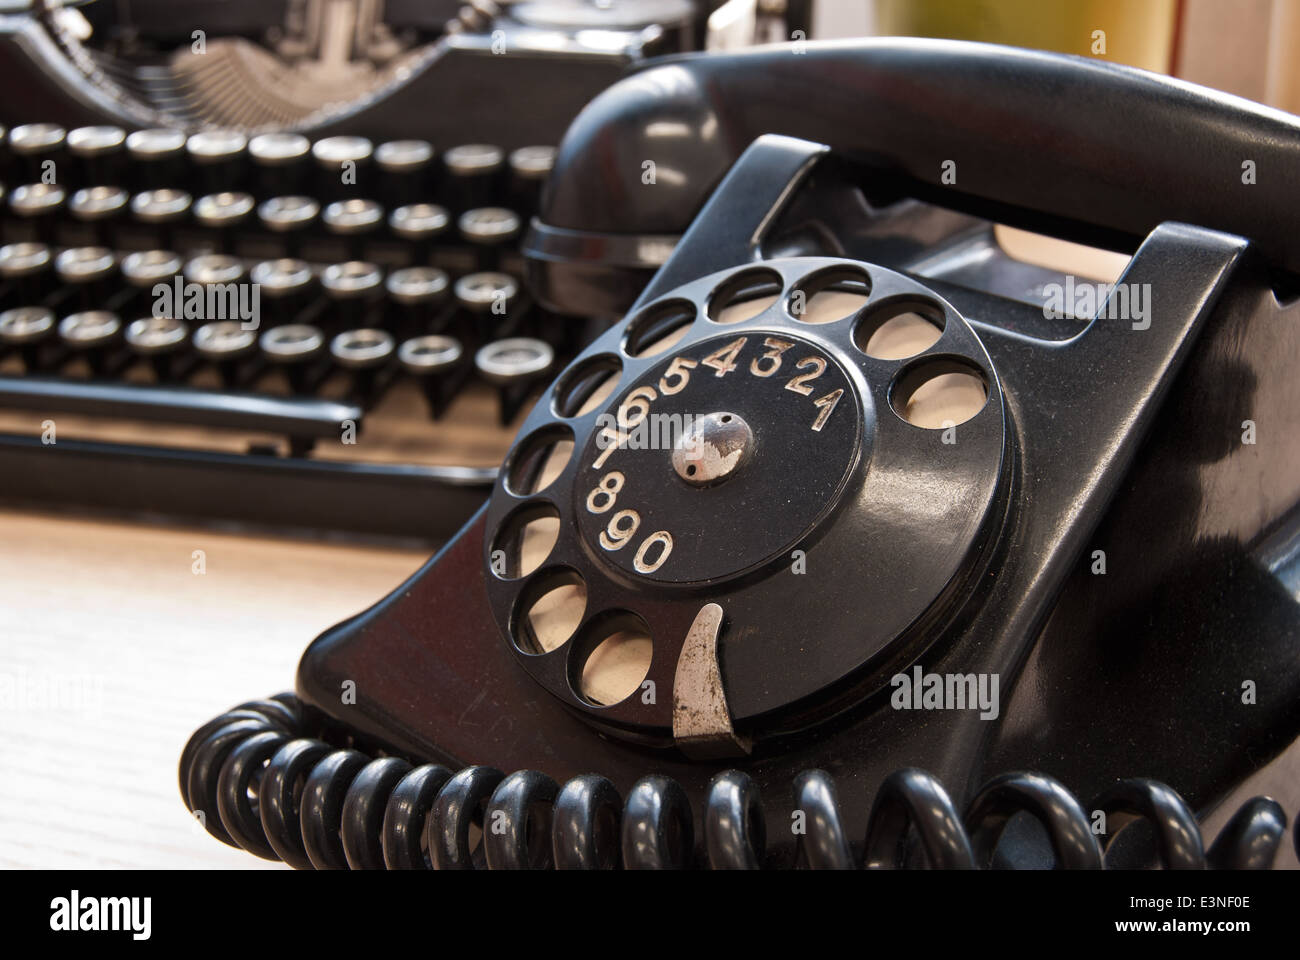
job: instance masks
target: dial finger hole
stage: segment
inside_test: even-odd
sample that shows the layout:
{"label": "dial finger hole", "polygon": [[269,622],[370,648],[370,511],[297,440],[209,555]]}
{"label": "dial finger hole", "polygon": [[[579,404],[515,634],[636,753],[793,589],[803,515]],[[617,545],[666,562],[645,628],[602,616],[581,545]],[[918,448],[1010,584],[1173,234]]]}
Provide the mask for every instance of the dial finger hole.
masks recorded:
{"label": "dial finger hole", "polygon": [[553,651],[569,640],[580,624],[586,608],[587,592],[585,581],[575,570],[563,568],[542,574],[530,581],[518,602],[512,637],[518,649],[527,655],[537,655]]}
{"label": "dial finger hole", "polygon": [[649,357],[659,354],[679,342],[696,318],[697,308],[693,302],[686,300],[671,300],[664,303],[654,305],[643,312],[631,323],[624,341],[624,351],[630,356],[638,358]]}
{"label": "dial finger hole", "polygon": [[709,299],[707,316],[718,324],[734,324],[747,321],[765,310],[778,299],[784,287],[783,281],[779,274],[769,269],[760,268],[741,271],[719,286]]}
{"label": "dial finger hole", "polygon": [[883,360],[899,360],[914,356],[933,346],[943,333],[945,322],[944,312],[938,305],[924,300],[906,299],[882,304],[861,319],[854,330],[854,344],[870,357]]}
{"label": "dial finger hole", "polygon": [[569,429],[561,425],[554,425],[534,433],[512,450],[504,475],[505,486],[512,495],[523,497],[530,496],[547,488],[560,474],[571,458],[574,447],[573,435]]}
{"label": "dial finger hole", "polygon": [[601,406],[614,391],[620,379],[622,366],[617,357],[610,355],[604,355],[591,358],[573,367],[563,375],[555,389],[553,408],[557,416],[568,418],[582,416]]}
{"label": "dial finger hole", "polygon": [[871,288],[870,279],[866,272],[852,267],[835,267],[814,273],[800,282],[788,297],[788,309],[792,317],[801,322],[816,325],[836,322],[850,317],[867,303]]}
{"label": "dial finger hole", "polygon": [[622,701],[639,690],[649,670],[653,652],[653,644],[649,628],[642,618],[628,611],[619,611],[602,617],[588,626],[574,647],[574,653],[570,661],[572,685],[583,699],[596,706],[612,705]]}
{"label": "dial finger hole", "polygon": [[944,429],[961,424],[975,416],[984,406],[988,398],[987,380],[981,370],[958,358],[935,358],[926,360],[904,372],[897,380],[889,398],[894,411],[903,419],[915,426],[930,429]]}
{"label": "dial finger hole", "polygon": [[509,516],[502,524],[494,540],[490,558],[492,572],[500,579],[513,580],[528,576],[542,565],[553,549],[558,538],[560,523],[558,511],[550,503],[538,502],[524,505]]}

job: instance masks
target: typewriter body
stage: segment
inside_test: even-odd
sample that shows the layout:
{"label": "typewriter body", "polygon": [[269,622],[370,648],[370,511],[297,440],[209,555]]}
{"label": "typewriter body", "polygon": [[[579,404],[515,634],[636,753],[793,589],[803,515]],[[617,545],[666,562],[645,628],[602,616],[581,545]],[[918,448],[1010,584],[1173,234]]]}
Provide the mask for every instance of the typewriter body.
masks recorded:
{"label": "typewriter body", "polygon": [[[963,43],[891,40],[781,46],[727,56],[680,56],[646,66],[593,100],[569,129],[525,244],[531,291],[549,311],[614,323],[561,368],[522,423],[486,504],[439,554],[388,598],[320,636],[302,657],[295,694],[244,704],[199,729],[181,757],[181,794],[219,839],[306,868],[1114,866],[1267,868],[1288,836],[1284,806],[1263,796],[1242,803],[1219,835],[1203,837],[1198,821],[1295,740],[1300,724],[1296,558],[1300,555],[1296,277],[1300,248],[1284,216],[1300,175],[1300,120],[1147,73],[1067,57]],[[1011,258],[993,227],[1004,223],[1123,252],[1123,272],[1105,284]]]}
{"label": "typewriter body", "polygon": [[526,288],[518,244],[537,205],[559,137],[584,103],[645,57],[695,48],[701,10],[681,0],[650,4],[285,2],[12,4],[0,9],[0,79],[23,94],[0,109],[0,495],[9,502],[304,533],[444,543],[485,499],[523,404],[555,367],[599,330],[602,320],[557,314],[537,304]]}

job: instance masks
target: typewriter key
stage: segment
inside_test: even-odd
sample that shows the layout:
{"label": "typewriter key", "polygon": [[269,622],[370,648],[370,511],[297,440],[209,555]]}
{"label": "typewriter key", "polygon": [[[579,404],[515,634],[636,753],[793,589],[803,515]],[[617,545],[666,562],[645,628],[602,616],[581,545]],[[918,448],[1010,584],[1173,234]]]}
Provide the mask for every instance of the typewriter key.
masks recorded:
{"label": "typewriter key", "polygon": [[547,375],[554,361],[554,351],[545,341],[526,337],[512,337],[490,343],[479,349],[475,356],[475,366],[482,378],[498,388],[500,423],[504,426],[509,424],[520,411],[535,386]]}
{"label": "typewriter key", "polygon": [[230,388],[244,383],[251,379],[253,369],[245,362],[254,355],[257,345],[257,336],[255,330],[246,328],[241,322],[233,320],[220,320],[203,324],[194,331],[192,345],[200,357],[209,362],[216,368],[223,387]]}
{"label": "typewriter key", "polygon": [[143,289],[151,289],[157,283],[170,281],[183,270],[183,262],[180,256],[173,251],[162,249],[131,252],[121,260],[121,271],[124,278],[131,286]]}
{"label": "typewriter key", "polygon": [[13,127],[9,132],[8,142],[11,155],[16,159],[15,175],[20,181],[36,184],[64,184],[67,180],[67,172],[60,169],[66,144],[66,133],[63,127],[49,123],[34,123]]}
{"label": "typewriter key", "polygon": [[361,261],[350,261],[329,265],[321,275],[321,285],[329,302],[324,325],[329,332],[373,326],[371,321],[383,291],[383,276],[379,267],[372,263]]}
{"label": "typewriter key", "polygon": [[0,312],[0,346],[5,352],[16,351],[22,359],[25,371],[31,373],[41,368],[44,350],[55,328],[55,315],[49,308],[34,306],[21,306]]}
{"label": "typewriter key", "polygon": [[188,218],[192,205],[191,194],[171,188],[162,188],[138,193],[131,198],[131,211],[135,221],[155,227],[157,246],[170,249],[175,247],[175,227]]}
{"label": "typewriter key", "polygon": [[325,359],[325,344],[324,335],[318,327],[308,324],[286,324],[266,331],[260,337],[259,344],[262,354],[273,367],[282,371],[293,394],[300,395],[313,393],[328,373],[329,366]]}
{"label": "typewriter key", "polygon": [[196,167],[198,176],[193,186],[198,193],[208,194],[241,190],[245,177],[244,168],[245,154],[248,142],[245,135],[235,130],[223,129],[212,129],[193,134],[186,140],[186,151],[192,164]]}
{"label": "typewriter key", "polygon": [[499,272],[478,272],[463,276],[455,282],[454,294],[460,309],[457,313],[457,325],[468,342],[481,342],[515,330],[519,327],[518,309],[520,287],[518,281],[511,275]]}
{"label": "typewriter key", "polygon": [[374,328],[360,328],[345,331],[335,336],[330,342],[330,353],[336,364],[348,370],[351,375],[349,394],[352,401],[362,406],[368,406],[378,395],[386,384],[381,375],[394,355],[395,347],[394,337],[386,331]]}
{"label": "typewriter key", "polygon": [[131,132],[124,141],[129,164],[127,175],[133,192],[164,189],[181,189],[185,188],[185,156],[187,137],[183,131],[160,127]]}
{"label": "typewriter key", "polygon": [[501,252],[503,247],[518,237],[522,224],[520,218],[514,211],[499,207],[482,207],[466,211],[457,220],[458,229],[462,237],[476,248],[477,269],[481,271],[495,270],[501,267]]}
{"label": "typewriter key", "polygon": [[260,200],[284,195],[301,188],[311,147],[310,141],[302,135],[293,133],[270,133],[256,136],[249,141],[248,152],[254,168],[254,189]]}
{"label": "typewriter key", "polygon": [[321,219],[330,233],[344,239],[348,257],[359,260],[365,256],[365,245],[384,221],[384,209],[374,200],[353,198],[330,203],[325,208]]}
{"label": "typewriter key", "polygon": [[100,245],[112,245],[112,229],[121,219],[128,208],[130,197],[123,188],[112,186],[95,186],[77,190],[72,196],[68,204],[69,213],[77,220],[88,225],[94,242]]}
{"label": "typewriter key", "polygon": [[263,312],[265,326],[272,327],[292,323],[298,315],[309,303],[314,285],[315,277],[309,264],[302,260],[289,257],[258,262],[250,271],[250,279],[259,289],[261,298],[266,301]]}
{"label": "typewriter key", "polygon": [[557,149],[552,146],[525,146],[511,152],[508,160],[510,171],[510,194],[512,202],[527,217],[537,212],[542,188],[553,167]]}
{"label": "typewriter key", "polygon": [[57,215],[64,205],[66,194],[62,187],[55,184],[33,183],[15,187],[8,197],[11,211],[25,223],[29,239],[48,244],[54,243],[56,239]]}
{"label": "typewriter key", "polygon": [[186,347],[189,340],[189,326],[181,319],[170,317],[151,317],[134,320],[128,325],[124,336],[128,347],[134,355],[147,361],[157,381],[161,383],[173,382],[182,379],[192,365],[192,358],[187,354]]}
{"label": "typewriter key", "polygon": [[0,309],[27,304],[39,304],[54,289],[53,252],[45,243],[21,242],[0,247],[0,280],[4,281],[0,291]]}
{"label": "typewriter key", "polygon": [[398,348],[398,359],[404,371],[418,382],[427,401],[431,418],[436,419],[443,414],[458,388],[464,381],[469,367],[463,363],[463,349],[459,340],[447,335],[429,334],[407,339]]}
{"label": "typewriter key", "polygon": [[444,207],[428,203],[420,203],[398,207],[391,212],[389,218],[389,228],[395,238],[406,241],[410,251],[410,260],[413,265],[420,265],[428,262],[432,255],[435,241],[446,232],[450,222],[450,215]]}
{"label": "typewriter key", "polygon": [[123,358],[113,350],[120,338],[122,326],[119,316],[115,313],[107,310],[91,310],[71,314],[63,318],[57,327],[60,339],[73,355],[84,358],[93,376],[101,376],[114,371]]}
{"label": "typewriter key", "polygon": [[316,141],[311,148],[317,169],[318,194],[328,202],[367,194],[371,185],[368,179],[369,167],[374,151],[371,141],[362,137],[346,136],[333,136]]}
{"label": "typewriter key", "polygon": [[110,293],[117,262],[114,252],[106,247],[96,246],[68,247],[55,258],[55,269],[60,281],[68,287],[67,295],[77,311],[100,309]]}
{"label": "typewriter key", "polygon": [[387,207],[396,207],[421,201],[432,195],[431,170],[434,153],[432,145],[425,140],[402,140],[382,143],[375,150],[375,162],[380,174],[380,197]]}
{"label": "typewriter key", "polygon": [[202,288],[202,303],[197,305],[197,317],[193,315],[196,311],[187,295],[183,313],[186,319],[200,319],[210,321],[233,321],[237,327],[245,326],[254,331],[260,322],[260,298],[255,299],[243,283],[246,278],[246,270],[243,262],[236,257],[222,254],[205,254],[191,259],[185,264],[183,272],[185,280]]}
{"label": "typewriter key", "polygon": [[264,228],[283,238],[283,252],[291,257],[301,254],[302,242],[311,226],[320,214],[320,204],[308,196],[286,195],[271,198],[258,205],[258,217]]}
{"label": "typewriter key", "polygon": [[146,304],[151,302],[154,295],[154,287],[158,284],[173,285],[175,277],[182,273],[183,261],[179,255],[169,250],[156,249],[129,253],[121,259],[120,270],[127,286],[110,300],[111,308],[124,315],[133,315]]}
{"label": "typewriter key", "polygon": [[221,252],[231,252],[235,246],[233,236],[235,228],[246,221],[255,208],[255,201],[252,195],[244,192],[222,192],[201,197],[195,202],[194,211],[195,220],[202,226],[213,231],[214,247]]}
{"label": "typewriter key", "polygon": [[124,170],[126,132],[121,127],[104,125],[79,127],[68,132],[66,141],[68,152],[73,162],[69,183],[74,187],[91,187],[99,185],[120,183]]}
{"label": "typewriter key", "polygon": [[450,280],[445,271],[434,267],[416,266],[395,270],[385,279],[385,287],[393,307],[393,328],[399,337],[408,337],[427,332],[437,332],[447,321],[445,306]]}
{"label": "typewriter key", "polygon": [[468,144],[450,148],[444,153],[443,164],[445,174],[441,195],[448,207],[457,213],[487,205],[497,196],[504,167],[504,154],[500,147],[487,144]]}

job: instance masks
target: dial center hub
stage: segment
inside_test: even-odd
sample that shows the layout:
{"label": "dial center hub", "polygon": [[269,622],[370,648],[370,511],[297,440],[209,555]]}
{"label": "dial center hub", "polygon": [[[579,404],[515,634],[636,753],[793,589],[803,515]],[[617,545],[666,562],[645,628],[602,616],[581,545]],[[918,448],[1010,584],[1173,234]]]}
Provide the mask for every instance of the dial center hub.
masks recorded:
{"label": "dial center hub", "polygon": [[685,430],[674,446],[671,457],[672,466],[681,479],[694,486],[701,487],[710,486],[728,478],[740,468],[751,455],[755,445],[753,432],[743,417],[730,412],[715,412],[697,418],[689,429]]}

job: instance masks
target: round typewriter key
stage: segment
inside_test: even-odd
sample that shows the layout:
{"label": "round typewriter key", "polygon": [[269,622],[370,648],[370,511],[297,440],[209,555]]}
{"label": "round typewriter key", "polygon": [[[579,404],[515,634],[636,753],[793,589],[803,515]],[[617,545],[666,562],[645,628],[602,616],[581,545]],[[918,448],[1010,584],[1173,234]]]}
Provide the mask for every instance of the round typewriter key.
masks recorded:
{"label": "round typewriter key", "polygon": [[183,266],[182,258],[172,251],[158,249],[132,252],[123,257],[120,264],[120,271],[127,287],[115,295],[112,301],[113,309],[125,315],[134,315],[138,309],[148,309],[154,298],[154,287],[161,283],[174,290],[175,278],[181,274]]}
{"label": "round typewriter key", "polygon": [[361,328],[342,332],[333,338],[330,345],[331,354],[339,365],[353,369],[371,369],[388,362],[394,351],[394,338],[386,331],[374,328]]}
{"label": "round typewriter key", "polygon": [[98,221],[119,216],[129,206],[129,196],[123,188],[112,186],[96,186],[76,190],[69,203],[69,211],[73,217],[85,221]]}
{"label": "round typewriter key", "polygon": [[33,123],[13,127],[9,132],[8,142],[11,155],[17,160],[16,173],[21,179],[31,183],[65,183],[68,179],[67,172],[60,169],[66,145],[66,133],[63,127],[50,123]]}
{"label": "round typewriter key", "polygon": [[450,223],[450,215],[444,206],[427,203],[418,203],[399,207],[391,211],[388,222],[390,231],[395,238],[406,242],[409,247],[410,262],[417,265],[427,263],[432,255],[435,241],[445,233]]}
{"label": "round typewriter key", "polygon": [[192,164],[198,168],[198,186],[204,194],[239,190],[244,178],[244,157],[248,142],[246,136],[238,131],[226,129],[212,129],[192,134],[186,141],[186,151]]}
{"label": "round typewriter key", "polygon": [[445,174],[442,196],[451,208],[457,213],[489,204],[499,191],[504,163],[504,153],[500,147],[487,144],[467,144],[450,148],[443,155],[443,165]]}
{"label": "round typewriter key", "polygon": [[73,160],[72,183],[78,186],[86,187],[120,183],[124,165],[126,132],[118,126],[101,125],[80,127],[69,131],[67,135],[67,149]]}
{"label": "round typewriter key", "polygon": [[246,221],[255,208],[255,201],[252,195],[247,193],[226,191],[201,197],[195,202],[194,211],[195,220],[200,225],[214,232],[215,245],[217,249],[226,252],[233,248],[232,232],[235,228]]}
{"label": "round typewriter key", "polygon": [[131,286],[150,290],[156,283],[169,282],[183,270],[183,261],[179,255],[169,250],[155,249],[152,250],[132,252],[123,257],[120,266],[123,277]]}
{"label": "round typewriter key", "polygon": [[479,349],[475,356],[475,366],[482,378],[498,388],[500,423],[507,426],[519,412],[535,385],[546,376],[554,361],[554,351],[545,341],[526,337],[512,337],[490,343]]}
{"label": "round typewriter key", "polygon": [[441,305],[445,303],[451,282],[445,271],[434,267],[418,266],[399,269],[390,273],[384,282],[388,296],[394,307],[394,327],[400,336],[413,336],[418,333],[437,330],[446,319]]}
{"label": "round typewriter key", "polygon": [[62,187],[55,184],[33,183],[19,186],[13,189],[8,198],[10,210],[27,224],[30,238],[45,243],[53,243],[56,238],[57,215],[65,203],[66,194]]}
{"label": "round typewriter key", "polygon": [[345,238],[348,256],[358,260],[364,256],[364,246],[367,238],[371,237],[382,224],[384,219],[384,210],[376,201],[356,198],[329,203],[325,208],[321,218],[327,229],[333,235]]}
{"label": "round typewriter key", "polygon": [[95,244],[110,245],[112,241],[112,228],[123,216],[129,205],[129,196],[123,188],[111,186],[95,186],[78,190],[72,196],[68,205],[69,213],[76,219],[88,225]]}
{"label": "round typewriter key", "polygon": [[116,270],[117,261],[112,249],[100,246],[68,247],[55,258],[55,269],[60,281],[68,286],[74,303],[82,310],[96,309],[101,306],[110,293],[111,282]]}
{"label": "round typewriter key", "polygon": [[170,188],[163,188],[136,193],[131,200],[131,212],[135,220],[154,227],[158,246],[164,248],[176,247],[174,234],[176,226],[188,218],[192,205],[192,199],[190,193]]}
{"label": "round typewriter key", "polygon": [[21,356],[25,370],[30,373],[40,369],[43,349],[47,344],[55,328],[55,315],[49,308],[35,306],[21,306],[0,312],[0,345],[5,351],[14,350]]}
{"label": "round typewriter key", "polygon": [[254,167],[256,193],[262,199],[289,194],[294,189],[300,187],[311,148],[310,141],[304,136],[294,133],[269,133],[253,137],[248,143],[248,153]]}
{"label": "round typewriter key", "polygon": [[327,327],[333,330],[372,326],[369,321],[382,294],[383,275],[379,267],[372,263],[361,261],[350,261],[330,265],[321,273],[321,285],[330,303]]}
{"label": "round typewriter key", "polygon": [[514,211],[499,207],[484,207],[468,210],[457,219],[458,230],[464,239],[478,248],[478,270],[492,270],[500,267],[501,249],[519,236],[522,225],[521,219]]}
{"label": "round typewriter key", "polygon": [[180,189],[184,187],[184,161],[187,138],[183,131],[165,128],[151,128],[130,133],[126,138],[125,146],[129,164],[128,176],[134,192],[161,189]]}
{"label": "round typewriter key", "polygon": [[[186,318],[213,321],[231,321],[238,327],[247,326],[249,332],[256,329],[260,321],[260,301],[251,299],[251,293],[242,285],[247,275],[244,263],[236,257],[222,254],[205,254],[190,259],[184,266],[183,275],[185,280],[202,288],[202,298],[198,318],[194,317],[190,303],[190,296],[186,296]],[[198,332],[196,330],[194,345],[199,348]]]}
{"label": "round typewriter key", "polygon": [[283,238],[284,252],[287,256],[297,256],[301,251],[302,241],[320,213],[320,204],[308,196],[286,195],[274,197],[263,202],[258,207],[258,217],[264,228]]}
{"label": "round typewriter key", "polygon": [[510,194],[517,207],[527,216],[537,212],[542,188],[553,168],[556,152],[556,147],[539,145],[518,148],[509,154],[510,182]]}
{"label": "round typewriter key", "polygon": [[74,354],[84,358],[92,374],[99,377],[108,371],[113,349],[120,338],[122,326],[119,316],[113,312],[105,310],[89,310],[68,315],[59,322],[58,333],[63,343]]}
{"label": "round typewriter key", "polygon": [[316,141],[311,148],[318,172],[319,195],[329,201],[358,196],[369,191],[370,185],[367,181],[368,167],[373,157],[374,149],[370,140],[361,137],[347,136],[333,136]]}
{"label": "round typewriter key", "polygon": [[192,339],[192,345],[200,357],[215,365],[223,387],[229,388],[241,384],[250,378],[251,371],[244,369],[244,361],[254,354],[257,346],[257,333],[235,320],[220,320],[204,324],[195,330]]}
{"label": "round typewriter key", "polygon": [[375,163],[380,172],[381,189],[380,196],[386,206],[395,207],[420,201],[432,195],[431,172],[434,151],[431,144],[423,140],[401,140],[382,143],[375,150]]}
{"label": "round typewriter key", "polygon": [[308,305],[315,281],[315,276],[309,264],[303,260],[291,258],[281,258],[256,263],[250,273],[250,280],[259,287],[261,298],[267,301],[265,310],[266,324],[271,327],[291,323],[300,311]]}
{"label": "round typewriter key", "polygon": [[33,242],[20,242],[0,247],[0,277],[5,283],[0,287],[4,297],[0,302],[0,309],[41,302],[53,289],[53,254],[49,245]]}
{"label": "round typewriter key", "polygon": [[480,342],[518,326],[519,318],[515,316],[520,290],[519,282],[509,274],[488,271],[468,274],[455,281],[454,294],[459,308],[457,322],[467,339]]}
{"label": "round typewriter key", "polygon": [[395,351],[395,341],[391,334],[384,330],[373,328],[359,328],[345,331],[335,336],[330,342],[330,354],[337,365],[350,371],[351,377],[350,396],[354,402],[364,406],[372,402],[385,385],[379,375],[393,358]]}
{"label": "round typewriter key", "polygon": [[267,361],[283,372],[292,392],[296,394],[307,394],[313,392],[328,372],[328,365],[321,362],[325,354],[325,341],[323,332],[315,325],[294,323],[276,327],[263,333],[259,340],[260,349]]}
{"label": "round typewriter key", "polygon": [[224,254],[205,254],[190,259],[184,266],[183,273],[186,280],[201,285],[211,285],[237,283],[244,279],[245,273],[244,265],[238,258]]}
{"label": "round typewriter key", "polygon": [[183,320],[169,317],[146,317],[131,322],[127,327],[124,337],[130,351],[135,355],[147,361],[158,382],[170,382],[181,379],[190,365],[190,358],[185,350],[189,340],[189,327]]}
{"label": "round typewriter key", "polygon": [[428,334],[405,340],[398,349],[398,359],[404,371],[418,382],[426,398],[431,416],[436,419],[442,415],[464,376],[466,366],[462,363],[464,352],[460,340],[446,335]]}

